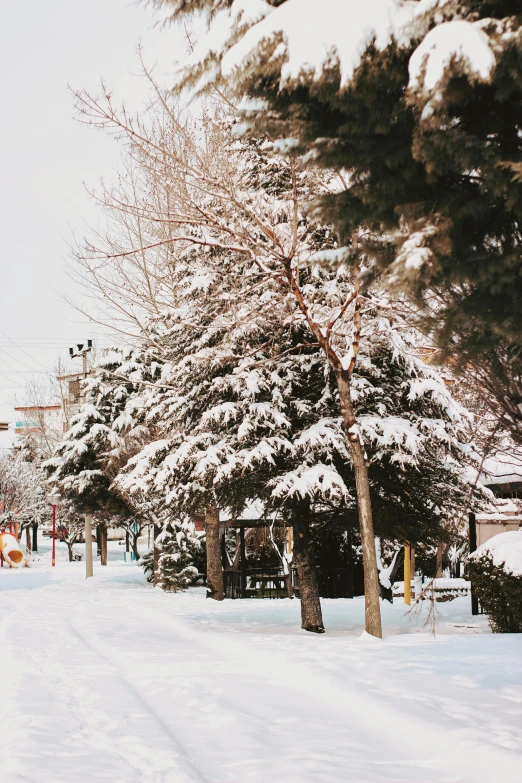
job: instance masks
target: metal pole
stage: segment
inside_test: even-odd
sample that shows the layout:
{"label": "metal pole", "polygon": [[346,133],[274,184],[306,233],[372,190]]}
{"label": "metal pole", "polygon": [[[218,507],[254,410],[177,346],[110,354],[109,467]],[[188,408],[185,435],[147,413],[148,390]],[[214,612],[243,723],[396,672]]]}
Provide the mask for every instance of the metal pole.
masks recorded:
{"label": "metal pole", "polygon": [[85,514],[85,525],[84,532],[86,552],[86,578],[93,577],[92,538],[92,520],[90,514]]}
{"label": "metal pole", "polygon": [[[477,548],[476,517],[474,513],[469,513],[469,547],[470,553],[474,552]],[[479,610],[478,597],[474,593],[472,584],[471,586],[471,609],[474,616],[479,614]]]}
{"label": "metal pole", "polygon": [[52,506],[52,567],[56,566],[55,565],[55,561],[56,539],[56,504],[53,503]]}
{"label": "metal pole", "polygon": [[406,543],[404,551],[404,603],[411,606],[411,554],[410,547],[409,543]]}

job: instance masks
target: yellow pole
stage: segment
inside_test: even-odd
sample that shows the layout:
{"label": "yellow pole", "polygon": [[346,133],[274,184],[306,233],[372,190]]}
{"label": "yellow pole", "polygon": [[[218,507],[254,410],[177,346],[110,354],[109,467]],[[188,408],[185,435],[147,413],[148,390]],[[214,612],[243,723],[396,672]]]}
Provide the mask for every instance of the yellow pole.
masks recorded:
{"label": "yellow pole", "polygon": [[406,543],[404,553],[404,603],[411,606],[411,552],[409,543]]}

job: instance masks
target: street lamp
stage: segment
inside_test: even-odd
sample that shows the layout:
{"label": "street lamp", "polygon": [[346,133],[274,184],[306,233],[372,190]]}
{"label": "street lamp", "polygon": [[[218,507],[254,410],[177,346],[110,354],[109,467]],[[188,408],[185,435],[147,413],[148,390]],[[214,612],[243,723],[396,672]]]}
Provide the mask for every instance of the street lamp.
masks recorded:
{"label": "street lamp", "polygon": [[60,499],[60,495],[56,489],[53,489],[49,496],[49,500],[52,506],[52,567],[56,566],[55,565],[56,543],[56,508],[58,503]]}

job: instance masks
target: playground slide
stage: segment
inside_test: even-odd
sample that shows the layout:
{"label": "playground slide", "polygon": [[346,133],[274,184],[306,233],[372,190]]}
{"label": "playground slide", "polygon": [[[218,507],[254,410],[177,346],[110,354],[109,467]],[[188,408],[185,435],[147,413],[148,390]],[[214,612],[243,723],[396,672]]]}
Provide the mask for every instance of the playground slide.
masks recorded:
{"label": "playground slide", "polygon": [[10,567],[17,568],[24,567],[27,563],[26,557],[17,540],[11,533],[0,533],[0,553],[3,557],[5,561]]}

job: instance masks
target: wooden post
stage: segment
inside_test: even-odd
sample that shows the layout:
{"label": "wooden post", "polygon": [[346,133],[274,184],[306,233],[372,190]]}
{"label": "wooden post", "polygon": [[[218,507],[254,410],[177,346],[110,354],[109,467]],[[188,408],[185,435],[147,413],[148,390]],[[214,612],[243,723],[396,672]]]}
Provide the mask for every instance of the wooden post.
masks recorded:
{"label": "wooden post", "polygon": [[158,524],[154,524],[153,529],[153,585],[156,586],[159,580],[159,569],[160,547],[157,540],[161,532],[161,528]]}
{"label": "wooden post", "polygon": [[354,595],[354,577],[353,573],[354,569],[353,557],[352,534],[351,530],[348,530],[347,535],[348,559],[347,565],[348,567],[348,591],[349,595],[348,597],[353,599]]}
{"label": "wooden post", "polygon": [[102,566],[107,566],[108,558],[107,546],[108,540],[108,529],[106,523],[101,527],[100,534],[100,558]]}
{"label": "wooden post", "polygon": [[[476,521],[476,517],[474,513],[469,513],[469,547],[470,553],[474,552],[477,548]],[[474,616],[479,614],[479,610],[478,599],[473,590],[473,586],[471,584],[471,609]]]}
{"label": "wooden post", "polygon": [[289,555],[293,553],[293,527],[289,526],[286,531],[287,537],[287,554],[290,554]]}
{"label": "wooden post", "polygon": [[220,546],[221,550],[222,566],[223,570],[226,570],[229,565],[226,548],[226,530],[222,530],[224,531],[220,537]]}
{"label": "wooden post", "polygon": [[241,525],[240,530],[240,597],[245,599],[246,593],[246,557],[245,534],[245,530],[243,525]]}
{"label": "wooden post", "polygon": [[52,508],[52,567],[56,566],[55,565],[56,543],[56,503],[53,503]]}
{"label": "wooden post", "polygon": [[411,606],[411,552],[409,543],[405,543],[404,560],[404,603]]}
{"label": "wooden post", "polygon": [[93,567],[92,544],[92,519],[90,514],[86,512],[84,523],[85,552],[86,572],[86,578],[93,577]]}

